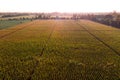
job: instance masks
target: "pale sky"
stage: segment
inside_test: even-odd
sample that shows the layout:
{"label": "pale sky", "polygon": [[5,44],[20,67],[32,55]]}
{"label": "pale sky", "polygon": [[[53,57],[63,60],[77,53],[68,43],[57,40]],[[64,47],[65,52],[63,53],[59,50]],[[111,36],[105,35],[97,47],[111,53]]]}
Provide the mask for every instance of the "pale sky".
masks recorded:
{"label": "pale sky", "polygon": [[115,10],[115,11],[120,12],[120,0],[0,0],[0,12],[111,12]]}

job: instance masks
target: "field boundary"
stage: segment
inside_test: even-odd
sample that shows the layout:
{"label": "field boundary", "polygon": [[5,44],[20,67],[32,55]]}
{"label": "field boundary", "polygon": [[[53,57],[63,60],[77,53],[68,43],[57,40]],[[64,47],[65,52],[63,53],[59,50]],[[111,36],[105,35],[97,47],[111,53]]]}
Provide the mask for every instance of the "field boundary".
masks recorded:
{"label": "field boundary", "polygon": [[119,52],[113,48],[108,44],[98,37],[92,33],[87,29],[84,27],[87,25],[82,25],[78,23],[77,24],[85,30],[92,36],[97,40],[101,42],[102,43],[111,50],[119,56],[120,56]]}
{"label": "field boundary", "polygon": [[32,22],[33,23],[26,25],[28,24],[25,25],[21,28],[10,32],[2,36],[0,36],[0,40],[1,39],[10,35],[15,33],[16,32],[24,29],[28,26],[34,23]]}

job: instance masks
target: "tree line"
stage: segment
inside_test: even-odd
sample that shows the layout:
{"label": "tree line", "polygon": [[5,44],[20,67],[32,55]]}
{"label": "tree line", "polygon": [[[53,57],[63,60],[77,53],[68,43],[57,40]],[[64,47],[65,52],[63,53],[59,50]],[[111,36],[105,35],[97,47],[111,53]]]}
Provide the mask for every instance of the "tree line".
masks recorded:
{"label": "tree line", "polygon": [[77,18],[73,17],[76,19],[80,19],[78,18],[82,19],[86,19],[90,20],[101,23],[106,25],[113,26],[119,28],[120,28],[120,13],[114,12],[112,13],[98,14],[90,14],[82,15],[78,15],[79,17]]}
{"label": "tree line", "polygon": [[80,14],[82,13],[76,14],[68,14],[72,16],[70,17],[62,17],[59,15],[52,14],[48,13],[31,13],[33,15],[35,16],[30,18],[28,17],[25,17],[13,18],[12,17],[23,16],[24,15],[28,15],[29,17],[30,14],[30,13],[21,13],[22,14],[18,13],[13,13],[13,14],[11,13],[1,14],[3,19],[4,18],[11,17],[11,18],[7,19],[10,20],[34,20],[38,19],[43,20],[53,19],[58,20],[73,20],[86,19],[90,20],[104,24],[111,26],[113,26],[119,28],[120,28],[120,13],[118,13],[114,11],[115,12],[109,13],[98,13],[100,14],[94,13],[95,14],[88,13]]}

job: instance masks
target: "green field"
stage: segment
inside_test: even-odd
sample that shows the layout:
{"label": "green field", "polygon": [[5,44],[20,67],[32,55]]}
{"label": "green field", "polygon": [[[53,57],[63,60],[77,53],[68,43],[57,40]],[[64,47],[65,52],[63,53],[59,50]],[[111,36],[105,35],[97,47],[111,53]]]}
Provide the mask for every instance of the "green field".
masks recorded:
{"label": "green field", "polygon": [[3,29],[15,26],[19,24],[24,23],[29,21],[31,20],[1,20],[0,23],[0,30]]}
{"label": "green field", "polygon": [[19,25],[15,27],[11,27],[6,29],[0,30],[0,80],[120,80],[120,31],[119,29],[97,23],[91,21],[83,20],[76,21],[72,20],[36,20],[31,22],[20,24]]}

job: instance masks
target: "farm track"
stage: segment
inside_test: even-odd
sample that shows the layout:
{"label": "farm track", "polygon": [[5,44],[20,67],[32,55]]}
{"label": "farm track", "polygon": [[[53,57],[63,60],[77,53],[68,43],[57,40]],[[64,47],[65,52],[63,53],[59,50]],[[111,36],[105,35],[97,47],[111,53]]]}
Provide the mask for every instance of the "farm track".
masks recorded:
{"label": "farm track", "polygon": [[116,50],[113,48],[108,44],[98,37],[92,33],[90,32],[91,30],[90,31],[84,27],[87,25],[82,25],[78,23],[75,24],[77,24],[81,27],[92,36],[97,40],[101,42],[102,43],[111,50],[119,56],[120,56],[120,53]]}
{"label": "farm track", "polygon": [[17,32],[18,31],[22,30],[31,25],[35,23],[32,22],[31,24],[27,24],[25,25],[21,28],[8,33],[2,36],[0,36],[0,40],[1,39],[8,36]]}
{"label": "farm track", "polygon": [[45,45],[44,45],[42,50],[39,56],[42,56],[47,44],[48,44],[49,41],[55,29],[55,25],[54,25],[49,36],[48,37],[48,38],[45,43]]}
{"label": "farm track", "polygon": [[[41,53],[38,55],[35,56],[40,57],[43,55],[43,54],[45,50],[46,46],[48,43],[55,29],[55,25],[53,25],[53,27],[45,43],[45,44],[42,49]],[[28,80],[32,80],[32,76],[35,72],[35,70],[39,63],[39,59],[38,61],[35,57],[32,58],[36,60],[35,66],[34,64],[34,69],[30,72],[30,76],[26,79]]]}

